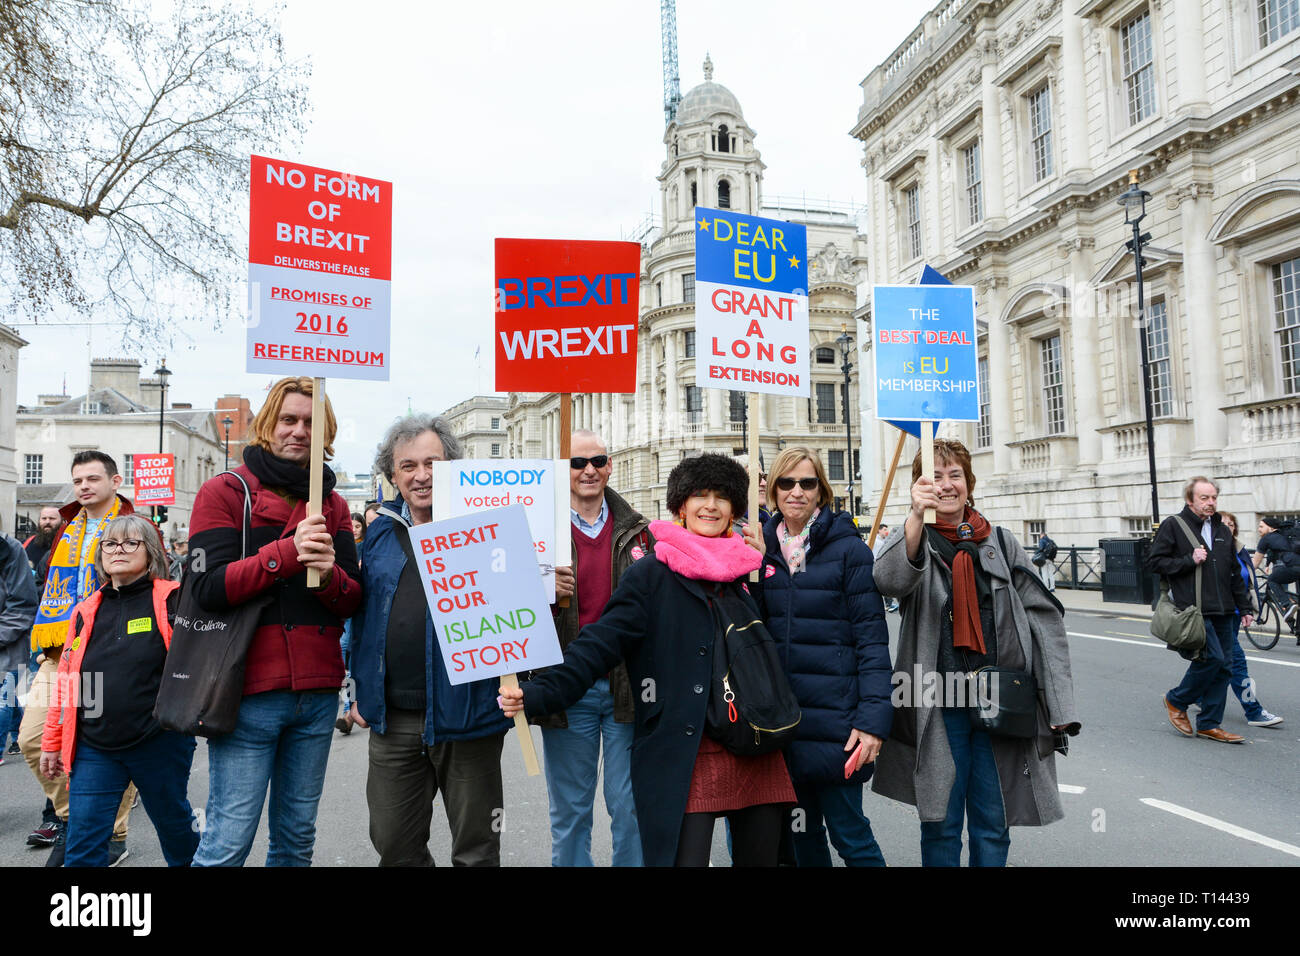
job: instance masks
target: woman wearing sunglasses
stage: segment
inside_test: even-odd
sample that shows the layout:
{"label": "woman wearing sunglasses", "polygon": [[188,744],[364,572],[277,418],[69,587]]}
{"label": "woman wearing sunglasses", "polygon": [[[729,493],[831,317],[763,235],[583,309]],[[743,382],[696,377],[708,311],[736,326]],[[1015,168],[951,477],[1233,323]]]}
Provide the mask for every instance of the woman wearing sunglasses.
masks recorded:
{"label": "woman wearing sunglasses", "polygon": [[49,710],[42,739],[41,770],[49,778],[69,773],[69,810],[65,866],[107,866],[114,819],[129,782],[134,782],[159,838],[164,857],[170,866],[189,866],[200,840],[186,792],[196,740],[192,737],[162,729],[153,714],[171,636],[179,584],[169,579],[167,559],[153,523],[135,514],[116,517],[105,529],[96,557],[96,569],[103,586],[74,609],[58,671],[55,700]]}
{"label": "woman wearing sunglasses", "polygon": [[768,474],[768,498],[773,510],[765,528],[766,547],[759,599],[803,715],[787,757],[805,826],[793,831],[794,852],[799,867],[832,866],[826,834],[847,866],[882,866],[886,864],[863,809],[863,788],[891,726],[891,666],[883,605],[872,579],[872,557],[849,514],[832,510],[833,494],[818,454],[808,447],[792,447],[781,451]]}
{"label": "woman wearing sunglasses", "polygon": [[755,621],[760,615],[741,582],[760,565],[757,530],[746,527],[746,539],[731,532],[732,517],[746,508],[748,481],[743,467],[724,455],[706,454],[681,461],[667,479],[667,506],[677,521],[655,521],[648,526],[655,539],[653,558],[637,561],[623,575],[601,617],[565,649],[564,663],[546,670],[517,689],[501,688],[502,709],[511,717],[522,709],[529,717],[553,713],[573,705],[600,678],[625,659],[635,694],[636,715],[631,755],[631,781],[646,866],[708,866],[716,817],[725,815],[731,824],[734,863],[739,866],[775,866],[787,806],[796,799],[780,750],[757,756],[737,756],[706,735],[706,711],[713,682],[713,655],[721,630],[715,606],[728,608],[731,620],[744,615]]}

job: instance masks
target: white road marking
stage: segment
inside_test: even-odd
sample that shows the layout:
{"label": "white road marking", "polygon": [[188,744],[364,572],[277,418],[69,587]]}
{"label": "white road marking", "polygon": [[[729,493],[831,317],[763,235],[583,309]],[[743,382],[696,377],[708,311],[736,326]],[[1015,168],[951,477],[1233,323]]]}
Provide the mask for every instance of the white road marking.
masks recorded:
{"label": "white road marking", "polygon": [[[1165,645],[1153,638],[1148,640],[1136,640],[1125,638],[1079,632],[1067,632],[1067,636],[1088,638],[1114,642],[1138,645],[1150,648],[1165,649]],[[1300,662],[1287,661],[1250,655],[1248,654],[1245,659],[1250,662],[1272,664],[1281,666],[1300,667]]]}
{"label": "white road marking", "polygon": [[1058,784],[1058,790],[1063,793],[1074,794],[1081,794],[1085,792],[1086,788],[1082,786],[1063,784]]}
{"label": "white road marking", "polygon": [[1140,798],[1140,803],[1172,813],[1240,838],[1295,856],[1300,858],[1300,847],[1274,839],[1225,821],[1164,801],[1152,798]]}

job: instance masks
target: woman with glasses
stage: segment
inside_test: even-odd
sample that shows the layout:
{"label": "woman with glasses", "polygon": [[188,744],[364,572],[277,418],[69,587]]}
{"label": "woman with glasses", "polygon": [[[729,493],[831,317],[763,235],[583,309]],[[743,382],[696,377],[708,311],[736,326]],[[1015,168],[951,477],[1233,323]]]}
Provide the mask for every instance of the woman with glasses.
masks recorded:
{"label": "woman with glasses", "polygon": [[832,866],[826,834],[847,866],[882,866],[886,864],[863,809],[863,788],[891,726],[891,666],[883,604],[872,579],[872,556],[849,514],[832,510],[833,494],[818,453],[807,447],[791,447],[781,451],[770,470],[767,491],[773,514],[765,526],[766,551],[758,596],[803,716],[787,757],[804,823],[792,832],[796,861],[800,867]]}
{"label": "woman with glasses", "polygon": [[167,558],[154,525],[140,514],[117,516],[105,529],[96,557],[96,570],[104,585],[74,609],[42,740],[40,770],[51,779],[66,771],[69,775],[69,812],[64,866],[107,866],[115,816],[129,782],[134,782],[159,837],[163,854],[169,866],[189,866],[200,839],[186,793],[195,743],[194,737],[162,729],[153,713],[169,645],[179,585],[169,579]]}

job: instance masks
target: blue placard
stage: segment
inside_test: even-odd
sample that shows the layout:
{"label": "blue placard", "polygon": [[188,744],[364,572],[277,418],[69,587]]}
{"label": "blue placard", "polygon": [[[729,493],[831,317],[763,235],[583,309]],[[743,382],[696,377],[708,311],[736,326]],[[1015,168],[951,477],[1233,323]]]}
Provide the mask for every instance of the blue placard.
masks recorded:
{"label": "blue placard", "polygon": [[974,308],[974,288],[967,286],[937,285],[898,286],[873,286],[873,351],[876,383],[876,414],[879,419],[906,421],[978,421],[977,345]]}
{"label": "blue placard", "polygon": [[695,207],[696,258],[696,281],[790,293],[807,294],[806,227],[799,224],[704,207]]}

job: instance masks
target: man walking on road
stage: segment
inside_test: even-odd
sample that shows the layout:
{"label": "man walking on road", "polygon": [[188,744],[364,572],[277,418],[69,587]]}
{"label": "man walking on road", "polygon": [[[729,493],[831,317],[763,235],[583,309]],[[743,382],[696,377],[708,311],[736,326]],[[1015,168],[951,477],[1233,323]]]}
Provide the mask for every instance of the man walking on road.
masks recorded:
{"label": "man walking on road", "polygon": [[[591,837],[598,764],[604,743],[604,797],[611,822],[614,866],[642,866],[642,850],[632,796],[630,762],[635,703],[625,663],[621,663],[565,712],[535,719],[542,727],[551,824],[552,866],[592,866]],[[571,437],[570,494],[573,568],[557,568],[557,598],[570,597],[568,607],[554,607],[556,629],[563,648],[575,640],[582,627],[600,618],[624,571],[653,548],[647,520],[607,485],[613,468],[604,442],[597,433],[579,429]]]}
{"label": "man walking on road", "polygon": [[[1171,600],[1180,610],[1196,603],[1196,575],[1201,576],[1201,608],[1206,630],[1206,643],[1201,657],[1190,664],[1180,684],[1165,695],[1164,702],[1170,723],[1184,736],[1196,736],[1227,743],[1243,743],[1244,737],[1221,729],[1231,672],[1230,668],[1234,613],[1240,611],[1242,628],[1253,624],[1249,595],[1238,569],[1231,536],[1217,512],[1218,485],[1206,477],[1196,476],[1184,488],[1185,507],[1179,514],[1161,523],[1149,553],[1147,568],[1167,578]],[[1191,703],[1199,703],[1200,710],[1194,731],[1186,710]]]}

